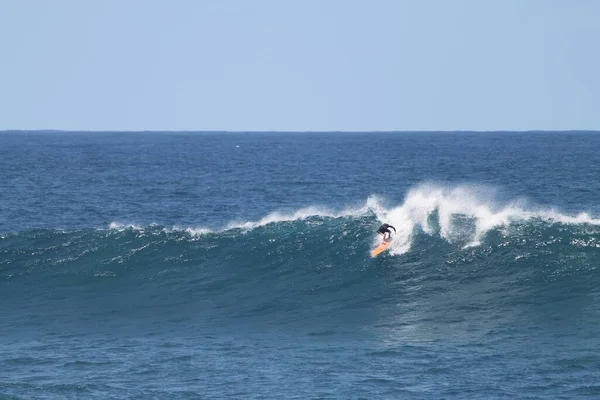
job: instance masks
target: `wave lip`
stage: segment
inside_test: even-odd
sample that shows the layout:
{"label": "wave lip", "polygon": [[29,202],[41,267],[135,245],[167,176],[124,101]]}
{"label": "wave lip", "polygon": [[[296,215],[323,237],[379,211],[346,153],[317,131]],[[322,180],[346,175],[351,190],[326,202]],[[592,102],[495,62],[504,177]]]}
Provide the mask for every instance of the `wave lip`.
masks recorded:
{"label": "wave lip", "polygon": [[274,223],[283,222],[301,221],[311,218],[332,218],[359,217],[380,208],[379,202],[375,196],[371,196],[364,205],[357,207],[349,207],[340,211],[336,211],[325,207],[314,206],[302,208],[292,212],[287,212],[276,211],[269,214],[257,221],[237,222],[232,222],[227,225],[226,229],[239,229],[248,230]]}

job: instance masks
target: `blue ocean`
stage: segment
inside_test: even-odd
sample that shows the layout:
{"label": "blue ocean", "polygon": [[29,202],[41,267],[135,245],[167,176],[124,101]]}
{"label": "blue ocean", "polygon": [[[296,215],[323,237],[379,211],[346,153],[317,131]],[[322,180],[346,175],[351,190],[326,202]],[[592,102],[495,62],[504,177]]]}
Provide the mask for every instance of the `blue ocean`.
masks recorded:
{"label": "blue ocean", "polygon": [[[275,132],[17,132],[0,132],[0,399],[600,399],[600,132],[339,132],[307,133]],[[383,222],[397,228],[390,249],[374,259],[370,253],[381,240],[376,231]]]}

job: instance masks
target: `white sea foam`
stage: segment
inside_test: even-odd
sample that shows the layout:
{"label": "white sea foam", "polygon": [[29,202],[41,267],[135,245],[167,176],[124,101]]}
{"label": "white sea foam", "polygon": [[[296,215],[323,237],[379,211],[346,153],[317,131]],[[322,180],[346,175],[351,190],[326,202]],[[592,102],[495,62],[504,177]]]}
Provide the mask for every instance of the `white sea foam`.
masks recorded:
{"label": "white sea foam", "polygon": [[122,231],[128,229],[141,230],[144,228],[143,227],[137,224],[123,223],[115,221],[109,224],[109,229],[114,230]]}
{"label": "white sea foam", "polygon": [[[444,187],[436,185],[421,185],[409,191],[402,205],[388,209],[375,207],[371,208],[380,220],[395,226],[398,232],[390,250],[391,254],[403,254],[410,249],[415,229],[419,228],[428,235],[437,234],[451,243],[458,238],[467,239],[466,247],[478,245],[488,231],[507,226],[512,222],[535,219],[539,219],[552,223],[600,225],[600,219],[592,218],[588,213],[581,213],[575,216],[566,215],[552,209],[539,209],[525,207],[526,202],[519,199],[503,203],[497,200],[495,189],[481,186],[466,186]],[[437,216],[438,230],[431,226],[431,217],[435,213]],[[472,222],[471,228],[465,227],[464,219]]]}
{"label": "white sea foam", "polygon": [[[175,226],[171,227],[165,227],[161,230],[166,233],[177,232],[185,232],[193,236],[199,236],[214,232],[211,229],[203,227],[190,227]],[[138,224],[126,223],[116,221],[109,223],[109,229],[114,230],[121,231],[131,229],[139,231],[144,231],[147,227],[158,226],[160,225],[153,223],[145,227]]]}
{"label": "white sea foam", "polygon": [[205,228],[198,227],[194,228],[188,227],[189,228],[185,228],[185,232],[193,236],[199,236],[208,234],[212,232],[212,230]]}

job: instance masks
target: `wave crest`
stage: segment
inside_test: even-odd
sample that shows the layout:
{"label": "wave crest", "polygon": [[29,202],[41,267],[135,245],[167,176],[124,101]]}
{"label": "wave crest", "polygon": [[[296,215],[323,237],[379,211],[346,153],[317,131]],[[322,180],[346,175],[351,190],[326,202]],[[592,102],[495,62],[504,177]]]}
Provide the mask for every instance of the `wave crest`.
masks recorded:
{"label": "wave crest", "polygon": [[[407,194],[402,204],[388,207],[388,199],[372,194],[363,204],[338,210],[317,206],[304,207],[294,211],[274,211],[257,220],[227,222],[222,229],[211,229],[201,226],[162,228],[166,233],[177,233],[182,232],[195,236],[238,230],[247,231],[277,223],[303,221],[314,218],[349,218],[354,219],[374,215],[379,222],[386,222],[396,227],[397,231],[390,253],[396,255],[405,254],[411,250],[416,235],[421,232],[430,236],[437,236],[450,243],[468,247],[478,246],[490,231],[499,229],[505,231],[509,226],[530,221],[536,221],[547,224],[590,225],[600,225],[600,219],[595,218],[584,212],[574,215],[567,215],[555,209],[531,206],[525,199],[500,200],[496,189],[479,185],[460,185],[451,187],[433,184],[424,184],[411,189]],[[140,225],[127,223],[112,222],[108,228],[119,231],[127,229],[140,231],[144,229]],[[372,245],[376,245],[380,239],[373,226]]]}

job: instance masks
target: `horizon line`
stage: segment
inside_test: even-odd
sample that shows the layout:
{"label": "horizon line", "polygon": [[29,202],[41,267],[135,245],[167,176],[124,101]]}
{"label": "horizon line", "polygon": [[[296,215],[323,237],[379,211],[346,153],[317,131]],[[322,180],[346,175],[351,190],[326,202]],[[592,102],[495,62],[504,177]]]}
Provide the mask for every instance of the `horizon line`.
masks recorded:
{"label": "horizon line", "polygon": [[154,129],[150,130],[77,130],[55,129],[3,129],[0,133],[16,133],[25,132],[48,133],[576,133],[593,133],[600,132],[600,129],[596,130],[592,129],[570,129],[566,130],[556,129],[538,129],[516,130],[504,130],[500,129],[488,130],[452,129],[454,130],[158,130]]}

